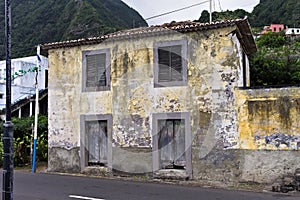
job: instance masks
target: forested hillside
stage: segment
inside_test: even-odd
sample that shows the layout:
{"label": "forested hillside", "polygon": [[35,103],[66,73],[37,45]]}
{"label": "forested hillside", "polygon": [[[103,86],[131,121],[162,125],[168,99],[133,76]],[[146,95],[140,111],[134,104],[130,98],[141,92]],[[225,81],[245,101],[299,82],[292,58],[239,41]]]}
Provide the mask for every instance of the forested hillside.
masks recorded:
{"label": "forested hillside", "polygon": [[[12,57],[22,57],[34,54],[35,53],[34,46],[39,43],[43,44],[44,43],[67,40],[100,35],[119,30],[129,28],[140,26],[147,26],[147,24],[139,14],[120,0],[37,0],[16,0],[11,1],[12,17]],[[5,32],[4,29],[5,22],[4,13],[4,1],[0,1],[0,15],[0,46],[0,60],[5,58],[4,36]]]}
{"label": "forested hillside", "polygon": [[277,23],[288,25],[290,27],[300,27],[300,0],[260,0],[260,4],[256,6],[251,14],[250,19],[251,25],[254,27],[261,27],[272,24]]}

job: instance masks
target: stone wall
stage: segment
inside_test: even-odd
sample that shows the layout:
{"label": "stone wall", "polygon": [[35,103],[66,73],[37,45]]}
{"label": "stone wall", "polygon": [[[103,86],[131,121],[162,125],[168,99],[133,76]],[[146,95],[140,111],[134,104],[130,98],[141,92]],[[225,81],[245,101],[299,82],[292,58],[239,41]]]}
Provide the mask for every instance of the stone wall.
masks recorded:
{"label": "stone wall", "polygon": [[299,151],[285,151],[263,150],[247,150],[239,149],[241,150],[227,149],[228,150],[220,149],[217,144],[209,153],[202,157],[198,157],[195,151],[193,155],[193,177],[199,182],[206,184],[217,186],[236,186],[242,183],[259,183],[270,184],[276,182],[281,181],[283,177],[288,176],[295,173],[295,169],[299,168],[300,158]]}
{"label": "stone wall", "polygon": [[199,181],[207,184],[227,186],[237,185],[241,182],[271,183],[279,180],[286,175],[293,174],[297,168],[300,168],[299,142],[300,132],[300,125],[299,121],[300,111],[300,87],[293,87],[289,88],[257,89],[234,89],[235,102],[233,103],[236,107],[238,124],[237,128],[238,138],[238,147],[230,148],[226,148],[226,141],[223,137],[230,137],[222,131],[221,138],[214,134],[220,133],[220,127],[224,127],[229,130],[232,126],[225,125],[235,123],[234,113],[229,114],[233,120],[226,123],[219,114],[220,112],[201,113],[198,129],[201,130],[194,139],[192,156],[193,158],[193,178]]}
{"label": "stone wall", "polygon": [[300,111],[300,87],[291,87],[289,88],[248,89],[235,89],[236,99],[236,105],[238,116],[238,130],[240,141],[240,150],[222,150],[216,145],[212,151],[206,156],[200,159],[196,169],[200,172],[199,180],[205,179],[216,182],[220,181],[224,184],[237,184],[241,182],[271,183],[295,172],[295,169],[300,168],[300,157],[299,153],[300,141],[300,125],[299,121]]}

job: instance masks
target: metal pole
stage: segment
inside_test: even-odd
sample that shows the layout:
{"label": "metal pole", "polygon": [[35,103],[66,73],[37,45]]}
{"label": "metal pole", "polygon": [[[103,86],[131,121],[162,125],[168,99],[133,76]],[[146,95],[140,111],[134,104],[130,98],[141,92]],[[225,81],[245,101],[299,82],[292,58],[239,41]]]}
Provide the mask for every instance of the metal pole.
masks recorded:
{"label": "metal pole", "polygon": [[33,152],[32,169],[32,173],[35,173],[36,167],[36,154],[37,136],[37,130],[38,122],[39,104],[39,96],[38,79],[39,67],[40,63],[39,59],[40,53],[40,45],[38,45],[37,48],[37,59],[36,64],[37,62],[36,77],[36,92],[35,109],[35,116],[34,133],[34,143]]}
{"label": "metal pole", "polygon": [[6,118],[4,126],[3,144],[4,148],[3,165],[3,175],[2,196],[2,200],[13,200],[13,167],[14,169],[13,162],[13,125],[11,122],[11,9],[10,0],[5,0],[5,32],[6,54],[6,109],[5,114],[6,112]]}
{"label": "metal pole", "polygon": [[210,0],[210,23],[212,23],[212,0]]}

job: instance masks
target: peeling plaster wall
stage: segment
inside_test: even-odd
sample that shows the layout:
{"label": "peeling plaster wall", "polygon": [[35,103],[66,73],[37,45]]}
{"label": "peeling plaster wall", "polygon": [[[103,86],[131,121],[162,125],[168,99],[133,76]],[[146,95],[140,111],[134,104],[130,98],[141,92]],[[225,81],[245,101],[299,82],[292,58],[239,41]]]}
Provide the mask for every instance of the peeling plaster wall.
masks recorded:
{"label": "peeling plaster wall", "polygon": [[214,147],[214,148],[208,155],[202,156],[196,169],[201,175],[200,179],[210,183],[216,184],[218,182],[223,185],[233,184],[238,184],[238,182],[247,182],[270,183],[276,182],[286,175],[295,173],[295,169],[299,168],[300,158],[299,154],[300,140],[300,125],[299,121],[300,111],[300,88],[294,87],[289,88],[257,89],[235,90],[236,100],[236,106],[238,114],[238,129],[240,141],[240,150],[230,150],[224,151]]}
{"label": "peeling plaster wall", "polygon": [[[134,148],[136,153],[140,147],[144,155],[145,149],[149,149],[144,163],[148,163],[152,156],[152,113],[189,112],[191,117],[192,150],[194,178],[201,179],[204,170],[199,168],[204,158],[213,163],[211,152],[227,149],[236,149],[240,147],[239,141],[237,112],[235,102],[236,94],[234,89],[241,83],[242,77],[240,55],[241,48],[237,39],[232,33],[235,27],[228,27],[205,31],[183,34],[175,33],[124,40],[108,40],[100,44],[58,49],[49,51],[49,160],[59,160],[57,151],[67,152],[76,149],[80,146],[80,115],[93,114],[112,114],[113,118],[112,137],[112,144],[115,152],[119,152],[117,148],[127,149]],[[186,40],[188,44],[188,86],[154,88],[153,57],[153,48],[156,41]],[[111,60],[111,90],[98,92],[82,92],[82,51],[103,49],[110,48]],[[60,165],[60,169],[81,166],[71,162]],[[120,165],[119,160],[113,158],[113,166]],[[60,170],[49,162],[49,169]],[[135,155],[128,152],[128,158]],[[135,157],[138,161],[140,155]],[[146,165],[140,163],[141,167]]]}
{"label": "peeling plaster wall", "polygon": [[300,150],[300,124],[299,120],[300,112],[300,88],[293,88],[269,89],[245,90],[237,90],[237,104],[239,115],[239,128],[241,143],[241,148],[246,149],[283,150]]}
{"label": "peeling plaster wall", "polygon": [[[237,136],[239,143],[237,148],[230,148],[224,149],[223,146],[226,147],[226,140],[220,139],[213,134],[221,132],[217,125],[222,124],[223,128],[226,123],[218,113],[210,113],[202,112],[200,116],[201,121],[198,128],[199,132],[193,141],[201,141],[193,144],[193,177],[207,184],[226,186],[233,186],[243,182],[273,183],[285,176],[294,173],[295,169],[299,168],[300,158],[299,154],[300,140],[300,125],[299,121],[300,111],[300,87],[293,87],[291,88],[257,89],[242,90],[240,89],[234,89],[236,112],[237,110]],[[226,116],[230,114],[232,119],[235,119],[233,113],[229,111],[223,114]],[[229,134],[223,133],[223,137],[229,137]],[[236,121],[232,120],[233,124]]]}

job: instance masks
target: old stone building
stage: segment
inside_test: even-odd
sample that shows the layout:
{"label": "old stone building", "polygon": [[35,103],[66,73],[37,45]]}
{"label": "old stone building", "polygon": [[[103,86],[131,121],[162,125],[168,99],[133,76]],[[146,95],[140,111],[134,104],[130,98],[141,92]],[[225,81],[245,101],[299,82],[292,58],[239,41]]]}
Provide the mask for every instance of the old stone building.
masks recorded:
{"label": "old stone building", "polygon": [[[247,18],[206,24],[187,21],[122,31],[104,36],[46,44],[42,48],[49,50],[49,154],[48,171],[68,172],[149,174],[155,177],[169,177],[230,184],[245,181],[268,182],[285,173],[284,162],[279,162],[278,170],[267,174],[263,172],[273,169],[276,164],[275,157],[286,157],[286,162],[299,160],[298,151],[293,151],[294,158],[288,158],[292,150],[299,150],[295,133],[300,134],[298,122],[295,117],[299,111],[299,89],[295,88],[293,97],[282,97],[292,89],[287,89],[269,98],[270,92],[246,90],[249,85],[249,67],[248,56],[257,50]],[[279,132],[282,122],[274,123],[277,119],[284,120],[284,127],[292,127],[293,132],[281,132],[282,136],[289,134],[287,140],[296,139],[287,146],[274,144],[271,129],[277,127]],[[263,137],[269,134],[267,145]],[[287,109],[284,101],[291,101]],[[296,165],[290,165],[290,172]],[[268,109],[268,104],[272,104],[272,109]],[[283,116],[291,116],[289,121]],[[279,108],[279,115],[274,114]],[[272,119],[265,118],[270,115]],[[287,151],[279,151],[280,148]]]}

